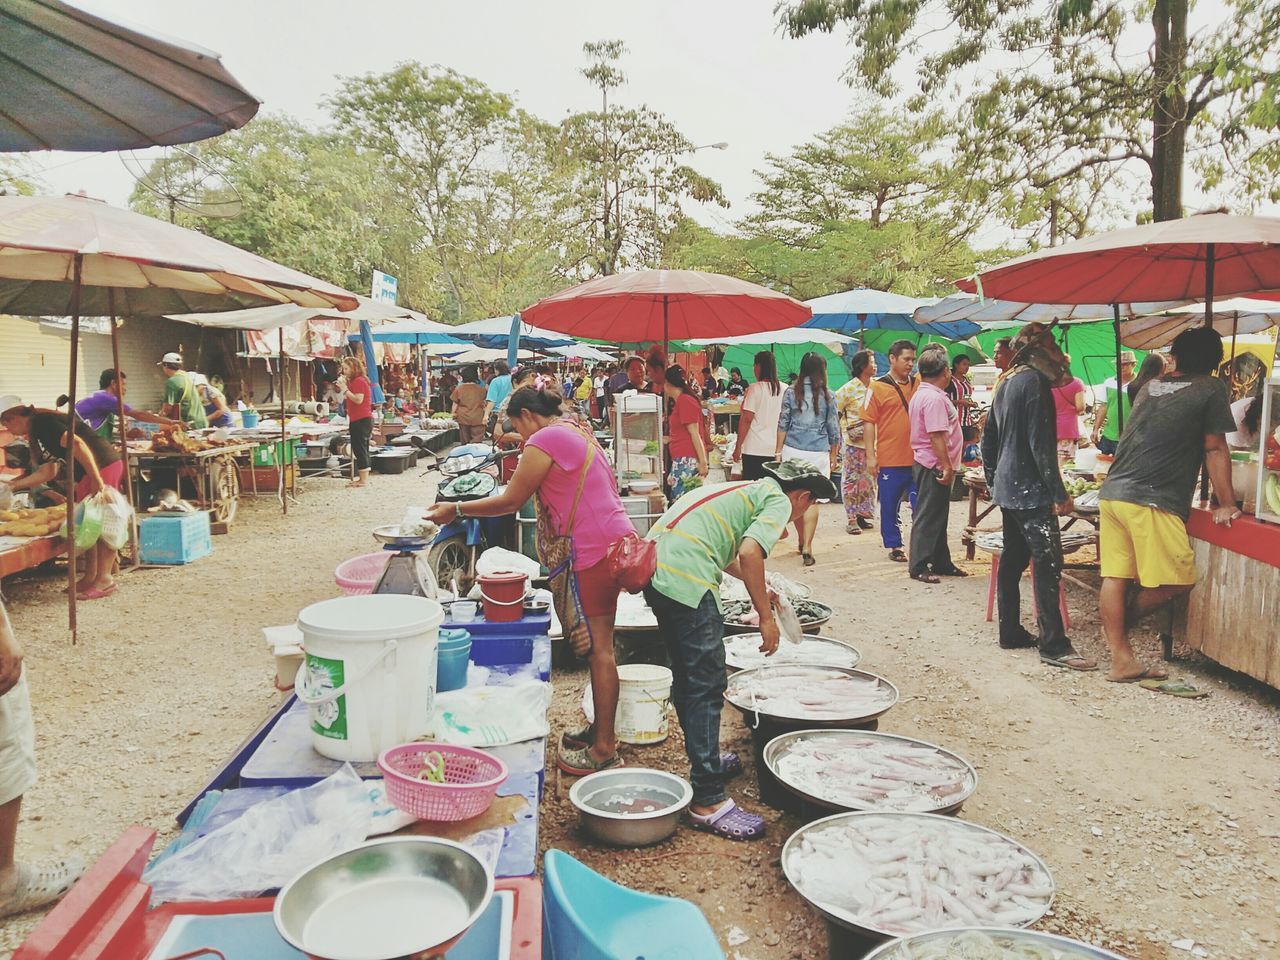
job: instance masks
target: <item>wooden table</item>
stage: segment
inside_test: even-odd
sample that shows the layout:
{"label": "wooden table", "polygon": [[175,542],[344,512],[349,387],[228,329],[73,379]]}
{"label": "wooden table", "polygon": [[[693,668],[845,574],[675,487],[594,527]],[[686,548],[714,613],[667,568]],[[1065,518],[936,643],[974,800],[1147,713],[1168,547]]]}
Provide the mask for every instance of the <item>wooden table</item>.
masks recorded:
{"label": "wooden table", "polygon": [[259,444],[255,441],[244,441],[190,453],[166,452],[130,448],[128,452],[129,467],[134,477],[133,489],[136,502],[135,507],[140,510],[146,507],[141,501],[142,473],[151,470],[174,470],[177,484],[185,477],[193,480],[200,507],[209,510],[213,521],[228,524],[235,518],[241,491],[236,456],[251,455]]}
{"label": "wooden table", "polygon": [[66,553],[66,541],[60,537],[39,537],[30,539],[23,543],[0,551],[0,579],[35,567]]}
{"label": "wooden table", "polygon": [[963,481],[968,490],[968,521],[961,539],[966,548],[966,560],[971,561],[975,559],[977,526],[998,507],[992,502],[980,511],[980,500],[987,499],[989,495],[985,477],[980,474],[966,472],[963,477]]}
{"label": "wooden table", "polygon": [[1233,522],[1230,528],[1214,525],[1209,509],[1193,508],[1187,526],[1194,552],[1199,581],[1189,596],[1182,617],[1183,634],[1189,645],[1220,664],[1280,689],[1280,527],[1245,516]]}

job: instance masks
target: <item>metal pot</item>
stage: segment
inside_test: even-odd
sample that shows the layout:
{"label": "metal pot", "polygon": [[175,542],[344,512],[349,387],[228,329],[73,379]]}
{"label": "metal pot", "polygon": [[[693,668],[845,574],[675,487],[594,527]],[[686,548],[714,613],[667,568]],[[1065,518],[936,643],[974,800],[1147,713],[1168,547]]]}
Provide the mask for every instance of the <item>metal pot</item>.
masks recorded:
{"label": "metal pot", "polygon": [[945,945],[973,934],[983,934],[1002,946],[1007,944],[1012,949],[1025,946],[1052,950],[1064,960],[1125,960],[1118,955],[1098,947],[1068,938],[1037,931],[1009,928],[965,927],[927,932],[893,940],[879,947],[866,956],[863,960],[903,960],[914,955],[910,949],[927,945]]}
{"label": "metal pot", "polygon": [[570,790],[570,800],[579,812],[581,825],[596,840],[609,845],[624,847],[640,847],[658,843],[670,837],[676,831],[681,815],[692,801],[692,786],[681,777],[656,769],[621,767],[593,773],[577,781]]}
{"label": "metal pot", "polygon": [[[851,644],[833,638],[807,635],[803,644],[792,644],[783,640],[774,654],[768,657],[757,651],[762,638],[759,632],[726,635],[726,665],[733,671],[752,668],[769,664],[820,663],[855,668],[861,660],[861,652]],[[825,651],[826,657],[816,659],[805,654],[806,644],[816,644]]]}
{"label": "metal pot", "polygon": [[493,895],[494,879],[484,864],[463,846],[443,839],[423,837],[391,837],[370,841],[327,858],[301,872],[280,891],[272,911],[276,929],[285,941],[314,960],[394,960],[442,956],[481,916]]}
{"label": "metal pot", "polygon": [[[724,698],[742,713],[747,722],[754,728],[764,721],[784,727],[804,729],[853,727],[864,725],[881,716],[895,705],[899,697],[898,689],[889,681],[875,674],[858,669],[823,665],[797,664],[780,664],[763,666],[740,671],[730,676]],[[844,716],[831,716],[829,711],[823,711],[823,715],[802,715],[794,716],[769,712],[771,708],[759,706],[744,690],[745,682],[758,675],[791,676],[817,681],[834,676],[852,677],[884,688],[885,696],[882,706],[865,713],[850,713]]]}

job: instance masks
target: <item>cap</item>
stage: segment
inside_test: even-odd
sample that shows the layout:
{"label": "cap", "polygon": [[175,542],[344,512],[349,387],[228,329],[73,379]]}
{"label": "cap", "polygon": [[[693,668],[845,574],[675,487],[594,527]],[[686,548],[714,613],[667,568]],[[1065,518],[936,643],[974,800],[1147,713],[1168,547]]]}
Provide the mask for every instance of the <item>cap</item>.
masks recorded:
{"label": "cap", "polygon": [[169,366],[181,369],[183,365],[183,360],[181,354],[174,352],[167,352],[157,364],[161,366]]}
{"label": "cap", "polygon": [[837,491],[830,478],[812,464],[798,460],[768,462],[763,465],[763,469],[777,480],[785,491],[798,488],[808,490],[816,500],[831,500],[837,496]]}
{"label": "cap", "polygon": [[1136,364],[1136,357],[1132,350],[1123,350],[1121,353],[1121,365],[1130,364]]}
{"label": "cap", "polygon": [[23,406],[21,398],[16,395],[0,395],[0,415],[13,408]]}

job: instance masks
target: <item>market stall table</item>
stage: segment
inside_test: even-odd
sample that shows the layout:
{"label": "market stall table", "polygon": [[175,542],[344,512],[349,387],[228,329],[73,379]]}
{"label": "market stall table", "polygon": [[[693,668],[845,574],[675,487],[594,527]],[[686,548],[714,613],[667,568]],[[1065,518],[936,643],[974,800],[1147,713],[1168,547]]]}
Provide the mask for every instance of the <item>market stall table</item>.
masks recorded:
{"label": "market stall table", "polygon": [[1246,516],[1236,519],[1229,528],[1214,524],[1211,511],[1197,506],[1191,512],[1187,527],[1195,553],[1198,582],[1187,601],[1185,612],[1180,616],[1181,634],[1192,648],[1228,668],[1240,671],[1273,687],[1280,688],[1280,574],[1280,527]]}
{"label": "market stall table", "polygon": [[[143,489],[170,488],[182,493],[180,485],[183,478],[191,480],[201,508],[210,510],[212,522],[231,524],[237,511],[241,487],[236,457],[251,455],[259,444],[247,441],[227,444],[189,453],[152,450],[148,445],[140,447],[131,442],[127,451],[129,467],[134,477],[133,487],[137,510],[143,510],[149,505],[143,494]],[[173,472],[173,483],[156,481],[154,471]],[[144,472],[152,474],[144,481]]]}
{"label": "market stall table", "polygon": [[55,536],[33,538],[0,536],[0,579],[36,567],[65,553],[66,545],[63,538]]}

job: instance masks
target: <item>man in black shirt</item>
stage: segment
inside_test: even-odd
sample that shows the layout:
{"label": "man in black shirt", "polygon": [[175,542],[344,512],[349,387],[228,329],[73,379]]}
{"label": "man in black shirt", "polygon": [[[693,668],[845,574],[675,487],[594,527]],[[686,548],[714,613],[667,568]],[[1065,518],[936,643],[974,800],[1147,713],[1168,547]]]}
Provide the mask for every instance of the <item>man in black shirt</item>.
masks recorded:
{"label": "man in black shirt", "polygon": [[[997,582],[1000,646],[1006,649],[1037,646],[1043,663],[1076,670],[1097,670],[1097,661],[1078,654],[1067,637],[1059,608],[1063,557],[1057,515],[1071,512],[1073,507],[1057,466],[1056,412],[1050,387],[1068,374],[1066,360],[1045,324],[1033,323],[1024,327],[1014,342],[1014,356],[993,401],[982,440],[983,465],[993,502],[1001,508],[1003,520],[1003,548]],[[1029,563],[1034,563],[1033,582],[1038,613],[1038,640],[1020,624],[1020,580]]]}

